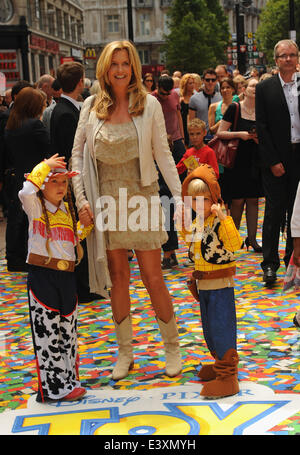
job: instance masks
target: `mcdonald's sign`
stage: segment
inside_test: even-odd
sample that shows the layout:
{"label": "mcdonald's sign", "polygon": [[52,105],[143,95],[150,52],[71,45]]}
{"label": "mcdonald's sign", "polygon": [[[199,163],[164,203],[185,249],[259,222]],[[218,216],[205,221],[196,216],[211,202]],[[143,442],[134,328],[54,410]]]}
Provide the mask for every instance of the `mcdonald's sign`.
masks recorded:
{"label": "mcdonald's sign", "polygon": [[85,59],[96,59],[96,52],[94,48],[87,48],[85,52]]}

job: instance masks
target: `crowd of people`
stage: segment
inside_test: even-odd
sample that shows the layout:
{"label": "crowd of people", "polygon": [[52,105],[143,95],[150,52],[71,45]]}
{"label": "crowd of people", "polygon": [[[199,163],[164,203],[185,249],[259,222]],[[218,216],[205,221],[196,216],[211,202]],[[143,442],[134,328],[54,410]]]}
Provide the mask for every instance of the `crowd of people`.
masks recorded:
{"label": "crowd of people", "polygon": [[[284,262],[287,268],[291,261],[299,268],[299,203],[300,153],[299,52],[296,42],[282,39],[274,48],[276,71],[261,74],[253,67],[247,76],[240,75],[236,69],[232,74],[225,65],[206,69],[201,75],[176,71],[171,76],[166,69],[159,76],[149,73],[143,75],[140,61],[134,45],[127,41],[114,41],[104,48],[97,63],[96,79],[93,83],[85,77],[83,64],[76,62],[65,63],[58,68],[56,78],[45,74],[34,84],[22,80],[7,91],[0,112],[0,168],[1,202],[7,219],[6,242],[7,270],[13,272],[28,271],[28,294],[32,334],[37,362],[39,387],[38,402],[78,399],[86,393],[78,377],[76,322],[78,302],[88,302],[95,299],[110,298],[118,348],[118,358],[112,373],[114,381],[126,377],[134,363],[130,295],[130,260],[135,253],[143,283],[149,294],[165,349],[166,373],[169,377],[178,376],[182,368],[177,326],[172,301],[162,271],[177,267],[178,233],[186,241],[189,253],[187,259],[194,268],[189,287],[195,298],[199,299],[204,339],[215,362],[201,367],[198,376],[205,383],[201,396],[216,398],[238,393],[238,359],[233,277],[236,271],[234,252],[246,246],[262,256],[263,281],[268,286],[273,286],[280,263],[278,249],[280,231],[285,230],[287,238]],[[223,139],[238,139],[236,158],[231,170],[219,164],[210,143],[214,136]],[[258,224],[258,202],[261,197],[266,198],[261,245],[256,240]],[[247,237],[242,241],[239,230],[244,209],[246,215]],[[299,327],[300,317],[297,313],[293,322]]]}

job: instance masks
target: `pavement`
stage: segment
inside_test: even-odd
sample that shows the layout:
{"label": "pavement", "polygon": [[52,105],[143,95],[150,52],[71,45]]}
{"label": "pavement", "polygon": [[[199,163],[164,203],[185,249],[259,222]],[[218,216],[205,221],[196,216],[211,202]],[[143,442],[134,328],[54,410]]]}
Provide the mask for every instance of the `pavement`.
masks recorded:
{"label": "pavement", "polygon": [[[142,436],[150,436],[152,441],[166,434],[164,450],[175,449],[169,445],[175,436],[177,449],[183,449],[183,443],[198,444],[197,435],[300,435],[300,332],[293,324],[294,313],[299,309],[299,293],[295,291],[286,294],[282,292],[285,273],[283,262],[278,272],[278,280],[272,288],[266,288],[262,282],[261,255],[245,248],[236,253],[237,267],[235,286],[237,321],[237,348],[239,355],[239,394],[216,400],[203,399],[200,394],[203,385],[197,377],[200,365],[213,361],[203,339],[199,307],[187,289],[186,279],[193,269],[187,261],[187,248],[181,241],[177,253],[179,266],[164,273],[165,282],[172,296],[178,328],[183,367],[181,374],[171,379],[164,374],[165,362],[163,345],[148,294],[141,280],[136,257],[130,262],[131,276],[130,289],[132,308],[134,366],[127,377],[113,382],[111,373],[117,357],[117,345],[109,300],[101,300],[78,305],[78,345],[80,361],[79,370],[81,385],[87,389],[87,395],[75,402],[61,402],[46,404],[36,402],[37,376],[31,336],[26,289],[26,273],[8,273],[4,256],[4,240],[5,222],[0,224],[0,434],[7,435],[72,435],[103,435],[97,442],[106,450],[122,449],[111,435],[139,436],[140,453],[164,447],[145,440]],[[261,229],[264,206],[261,201],[257,241],[261,244]],[[240,228],[242,237],[247,237],[244,216]],[[280,238],[280,254],[282,259],[284,250],[284,240]],[[181,438],[182,435],[196,435],[193,440]]]}

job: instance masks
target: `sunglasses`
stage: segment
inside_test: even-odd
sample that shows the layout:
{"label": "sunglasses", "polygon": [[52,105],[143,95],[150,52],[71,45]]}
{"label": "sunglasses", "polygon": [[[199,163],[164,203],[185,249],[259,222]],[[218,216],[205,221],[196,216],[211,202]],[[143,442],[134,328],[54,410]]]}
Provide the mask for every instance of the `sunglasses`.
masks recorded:
{"label": "sunglasses", "polygon": [[145,82],[153,82],[153,79],[146,79]]}
{"label": "sunglasses", "polygon": [[214,82],[218,79],[214,78],[205,78],[203,79],[207,82]]}

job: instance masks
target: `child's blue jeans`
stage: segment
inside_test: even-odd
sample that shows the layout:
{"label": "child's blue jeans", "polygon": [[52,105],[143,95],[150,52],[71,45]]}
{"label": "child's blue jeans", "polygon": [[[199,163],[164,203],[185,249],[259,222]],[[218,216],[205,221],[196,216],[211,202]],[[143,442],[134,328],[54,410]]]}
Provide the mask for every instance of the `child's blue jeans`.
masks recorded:
{"label": "child's blue jeans", "polygon": [[214,290],[199,290],[200,307],[202,322],[203,333],[208,348],[211,352],[215,352],[217,357],[221,360],[226,352],[231,348],[236,349],[236,339],[237,335],[236,322],[236,315],[234,295],[234,288],[231,287]]}

